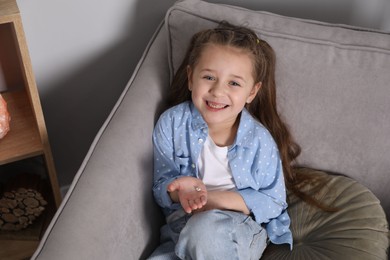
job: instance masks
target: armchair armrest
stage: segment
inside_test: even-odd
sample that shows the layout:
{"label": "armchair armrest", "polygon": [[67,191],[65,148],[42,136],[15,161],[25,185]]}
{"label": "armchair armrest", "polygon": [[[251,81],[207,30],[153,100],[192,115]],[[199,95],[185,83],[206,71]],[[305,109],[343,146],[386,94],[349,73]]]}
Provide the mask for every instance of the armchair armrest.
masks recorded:
{"label": "armchair armrest", "polygon": [[157,111],[165,89],[169,87],[169,72],[167,58],[166,36],[161,24],[147,48],[134,73],[114,108],[97,135],[66,196],[43,237],[39,247],[31,259],[139,259],[148,255],[158,242],[158,230],[163,220],[158,206],[154,204],[152,192],[152,144],[151,137]]}

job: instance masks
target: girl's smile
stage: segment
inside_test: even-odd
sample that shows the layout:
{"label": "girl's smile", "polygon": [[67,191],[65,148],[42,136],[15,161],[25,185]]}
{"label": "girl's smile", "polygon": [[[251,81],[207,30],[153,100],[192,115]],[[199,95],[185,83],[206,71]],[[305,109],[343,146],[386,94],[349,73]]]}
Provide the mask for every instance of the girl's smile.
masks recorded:
{"label": "girl's smile", "polygon": [[206,101],[207,107],[212,111],[217,111],[225,108],[229,106],[227,105],[215,102],[210,101]]}

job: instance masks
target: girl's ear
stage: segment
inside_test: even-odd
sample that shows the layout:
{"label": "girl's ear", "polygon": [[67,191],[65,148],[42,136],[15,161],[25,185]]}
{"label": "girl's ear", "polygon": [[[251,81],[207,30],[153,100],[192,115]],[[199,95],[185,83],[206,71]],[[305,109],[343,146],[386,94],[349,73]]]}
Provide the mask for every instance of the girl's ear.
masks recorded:
{"label": "girl's ear", "polygon": [[188,84],[188,88],[191,92],[192,90],[192,70],[190,66],[188,64],[187,67],[187,74]]}
{"label": "girl's ear", "polygon": [[259,82],[255,84],[252,89],[248,97],[246,102],[247,104],[251,103],[256,96],[262,85],[262,82]]}

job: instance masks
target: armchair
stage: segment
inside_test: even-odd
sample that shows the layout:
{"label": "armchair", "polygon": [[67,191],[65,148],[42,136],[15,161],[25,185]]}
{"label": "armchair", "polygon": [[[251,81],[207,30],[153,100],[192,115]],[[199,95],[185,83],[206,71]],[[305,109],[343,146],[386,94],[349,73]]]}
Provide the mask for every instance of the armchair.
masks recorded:
{"label": "armchair", "polygon": [[308,205],[289,195],[289,210],[294,238],[294,248],[291,252],[287,246],[269,245],[262,259],[386,259],[389,245],[387,220],[390,216],[390,200],[388,188],[390,184],[390,163],[388,151],[390,147],[390,34],[378,31],[293,18],[221,4],[213,4],[197,0],[178,1],[168,12],[165,20],[156,31],[123,93],[95,139],[69,190],[32,259],[145,259],[159,243],[159,229],[164,220],[152,197],[152,146],[151,135],[154,124],[164,108],[164,102],[170,81],[182,58],[192,34],[202,29],[215,26],[222,20],[251,27],[275,49],[277,57],[277,78],[279,110],[303,151],[297,162],[304,167],[300,171],[310,174],[330,175],[330,182],[318,192],[317,198],[325,202],[333,202],[340,210],[335,213],[326,213]]}

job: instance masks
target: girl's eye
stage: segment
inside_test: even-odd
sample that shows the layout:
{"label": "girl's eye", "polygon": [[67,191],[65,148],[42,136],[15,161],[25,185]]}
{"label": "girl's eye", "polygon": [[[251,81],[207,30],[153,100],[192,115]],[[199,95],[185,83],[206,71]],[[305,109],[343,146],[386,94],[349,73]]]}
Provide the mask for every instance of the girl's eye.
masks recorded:
{"label": "girl's eye", "polygon": [[240,86],[240,84],[234,81],[231,81],[229,84],[233,86]]}
{"label": "girl's eye", "polygon": [[214,80],[214,78],[215,77],[211,76],[205,75],[207,76],[203,76],[204,79],[209,80]]}

